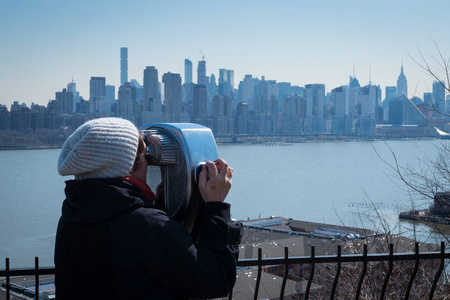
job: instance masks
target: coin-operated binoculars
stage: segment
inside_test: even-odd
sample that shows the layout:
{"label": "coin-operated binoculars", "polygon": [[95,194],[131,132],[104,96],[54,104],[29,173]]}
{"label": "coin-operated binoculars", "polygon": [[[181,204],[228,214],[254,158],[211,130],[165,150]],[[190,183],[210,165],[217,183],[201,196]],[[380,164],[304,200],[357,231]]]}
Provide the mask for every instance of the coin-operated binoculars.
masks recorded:
{"label": "coin-operated binoculars", "polygon": [[146,158],[149,166],[147,173],[147,182],[154,192],[158,185],[162,183],[164,190],[164,200],[161,208],[173,219],[182,223],[192,235],[196,235],[196,220],[200,210],[203,201],[200,194],[198,186],[198,177],[202,167],[206,161],[213,161],[218,158],[218,152],[214,137],[210,129],[201,125],[190,123],[161,123],[144,126],[142,131],[146,145]]}

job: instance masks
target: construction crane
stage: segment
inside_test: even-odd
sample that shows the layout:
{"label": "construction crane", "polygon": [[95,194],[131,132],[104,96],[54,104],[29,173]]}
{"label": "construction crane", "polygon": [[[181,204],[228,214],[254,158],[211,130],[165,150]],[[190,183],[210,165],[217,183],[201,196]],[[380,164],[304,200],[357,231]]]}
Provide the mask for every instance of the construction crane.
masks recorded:
{"label": "construction crane", "polygon": [[204,61],[204,56],[200,48],[199,49],[199,50],[202,56],[202,61]]}

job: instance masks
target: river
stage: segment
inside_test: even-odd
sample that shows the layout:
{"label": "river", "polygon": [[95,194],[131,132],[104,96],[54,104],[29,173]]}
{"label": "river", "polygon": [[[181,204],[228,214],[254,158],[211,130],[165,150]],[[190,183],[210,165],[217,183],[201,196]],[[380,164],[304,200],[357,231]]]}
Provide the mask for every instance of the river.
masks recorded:
{"label": "river", "polygon": [[[389,149],[393,151],[402,166],[419,167],[418,161],[426,155],[431,158],[436,157],[436,147],[441,142],[434,140],[400,140],[391,141],[316,142],[269,146],[232,144],[218,146],[220,155],[234,168],[233,186],[226,200],[232,204],[232,219],[243,220],[279,216],[301,220],[379,229],[383,225],[391,225],[392,232],[403,231],[411,237],[412,222],[398,222],[398,212],[411,209],[412,203],[417,207],[426,208],[429,203],[410,193],[380,157],[392,163],[393,157]],[[12,267],[34,266],[34,256],[40,257],[41,265],[53,266],[53,251],[56,228],[64,195],[64,181],[72,178],[60,176],[55,169],[60,149],[43,150],[24,150],[0,151],[0,199],[1,203],[0,224],[0,268],[4,266],[4,258],[9,256]],[[420,241],[435,242],[432,228],[420,224],[416,229]],[[441,229],[450,234],[448,227],[444,225]],[[381,216],[377,218],[374,207]]]}

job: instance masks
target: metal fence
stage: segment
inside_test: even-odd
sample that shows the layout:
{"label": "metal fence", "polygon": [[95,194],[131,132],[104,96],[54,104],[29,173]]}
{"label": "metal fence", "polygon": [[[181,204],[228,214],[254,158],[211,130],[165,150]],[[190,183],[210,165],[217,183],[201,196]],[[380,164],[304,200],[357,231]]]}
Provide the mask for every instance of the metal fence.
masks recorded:
{"label": "metal fence", "polygon": [[[279,258],[262,258],[262,251],[260,247],[258,250],[258,259],[242,259],[238,261],[238,267],[257,267],[258,271],[257,278],[254,290],[254,299],[258,299],[258,295],[263,266],[284,265],[284,274],[280,292],[279,299],[283,299],[285,292],[286,282],[288,278],[289,265],[302,264],[309,264],[310,268],[309,276],[304,294],[304,299],[309,299],[312,285],[315,273],[316,265],[321,264],[336,264],[336,271],[329,299],[334,299],[341,272],[343,263],[362,263],[361,269],[354,299],[359,299],[366,274],[368,264],[372,262],[386,262],[388,267],[382,282],[380,299],[384,299],[387,287],[392,274],[393,266],[394,262],[401,261],[410,261],[414,262],[414,267],[408,280],[404,299],[408,300],[410,297],[410,293],[419,268],[420,261],[435,260],[439,261],[429,293],[428,299],[433,299],[436,288],[445,266],[445,260],[450,258],[450,252],[446,252],[444,243],[442,241],[439,252],[419,252],[419,244],[415,243],[415,252],[409,253],[393,253],[393,244],[390,244],[390,249],[389,253],[383,253],[369,254],[366,243],[363,247],[363,254],[342,255],[340,244],[337,248],[337,255],[315,256],[315,247],[311,245],[311,255],[299,257],[288,257],[288,247],[284,248],[285,252],[285,257]],[[6,258],[5,270],[0,270],[0,278],[6,278],[5,282],[2,286],[6,291],[6,299],[10,299],[11,291],[15,287],[10,281],[11,277],[23,276],[35,276],[35,288],[34,295],[39,295],[39,275],[55,275],[55,268],[51,267],[39,267],[39,258],[35,257],[35,268],[10,269],[9,259]],[[227,297],[231,300],[233,292]]]}

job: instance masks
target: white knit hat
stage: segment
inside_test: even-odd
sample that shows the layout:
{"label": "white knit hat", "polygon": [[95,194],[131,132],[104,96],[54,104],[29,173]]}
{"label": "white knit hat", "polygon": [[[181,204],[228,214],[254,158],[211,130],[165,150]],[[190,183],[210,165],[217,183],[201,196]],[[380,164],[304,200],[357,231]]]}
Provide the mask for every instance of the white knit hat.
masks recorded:
{"label": "white knit hat", "polygon": [[63,146],[58,162],[58,171],[60,175],[74,175],[77,180],[92,178],[105,178],[124,177],[129,174],[133,166],[137,152],[139,137],[138,129],[128,120],[117,118],[101,118],[89,121],[80,126],[66,141]]}

